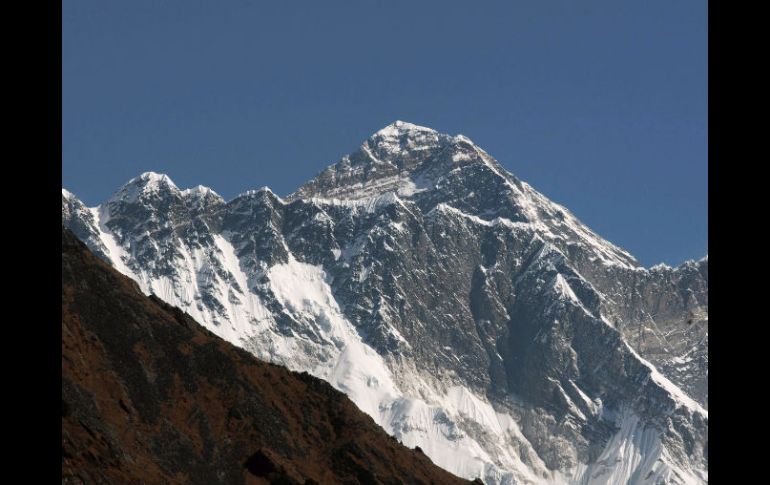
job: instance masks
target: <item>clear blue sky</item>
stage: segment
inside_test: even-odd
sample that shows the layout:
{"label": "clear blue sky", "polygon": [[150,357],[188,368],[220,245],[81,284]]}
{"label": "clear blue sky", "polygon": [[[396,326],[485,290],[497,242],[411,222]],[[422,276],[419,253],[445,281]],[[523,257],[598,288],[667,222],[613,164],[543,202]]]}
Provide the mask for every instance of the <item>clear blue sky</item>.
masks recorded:
{"label": "clear blue sky", "polygon": [[519,177],[570,210],[602,236],[627,249],[647,266],[661,261],[674,264],[707,254],[707,89],[707,2],[701,0],[452,2],[448,1],[169,1],[64,0],[63,4],[62,183],[89,205],[99,204],[128,179],[149,170],[166,173],[181,187],[208,185],[228,200],[243,191],[266,185],[283,196],[359,145],[368,135],[397,119],[468,136]]}

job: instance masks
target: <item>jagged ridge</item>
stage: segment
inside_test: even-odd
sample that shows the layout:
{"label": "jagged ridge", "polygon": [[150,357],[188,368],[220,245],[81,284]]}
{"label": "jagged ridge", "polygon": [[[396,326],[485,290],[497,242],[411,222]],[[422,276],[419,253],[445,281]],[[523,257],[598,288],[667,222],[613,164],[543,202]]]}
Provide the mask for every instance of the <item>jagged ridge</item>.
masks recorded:
{"label": "jagged ridge", "polygon": [[418,444],[440,465],[466,477],[481,475],[489,482],[600,482],[608,478],[643,483],[663,479],[676,483],[705,481],[707,438],[707,259],[672,269],[642,269],[632,256],[594,234],[567,211],[502,169],[499,163],[465,137],[445,135],[398,121],[369,138],[362,147],[283,200],[267,189],[246,193],[228,202],[212,196],[196,204],[164,177],[147,176],[137,198],[119,194],[98,208],[88,209],[63,192],[63,219],[90,247],[150,292],[185,309],[221,336],[266,359],[322,377],[347,394],[389,432],[411,446]]}

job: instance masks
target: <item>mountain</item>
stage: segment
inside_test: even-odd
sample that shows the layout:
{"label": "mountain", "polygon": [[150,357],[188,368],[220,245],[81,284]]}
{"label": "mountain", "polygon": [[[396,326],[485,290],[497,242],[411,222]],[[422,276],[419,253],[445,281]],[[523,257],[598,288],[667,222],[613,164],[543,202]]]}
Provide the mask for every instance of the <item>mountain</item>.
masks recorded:
{"label": "mountain", "polygon": [[389,436],[347,398],[322,380],[265,363],[214,335],[177,308],[142,294],[136,284],[95,257],[70,231],[62,229],[62,483],[229,484],[245,483],[302,484],[386,484],[415,483],[439,485],[469,483],[435,466],[421,451],[408,449]]}
{"label": "mountain", "polygon": [[137,282],[143,291],[181,308],[218,335],[265,360],[319,377],[345,393],[390,434],[409,446],[419,446],[438,465],[466,479],[480,476],[487,483],[706,483],[708,475],[708,257],[676,267],[643,268],[630,254],[599,237],[568,211],[511,174],[471,140],[398,121],[373,134],[359,148],[283,199],[266,188],[245,193],[228,202],[207,188],[181,190],[166,176],[148,172],[130,181],[103,204],[88,209],[72,193],[62,191],[62,221],[100,257]]}

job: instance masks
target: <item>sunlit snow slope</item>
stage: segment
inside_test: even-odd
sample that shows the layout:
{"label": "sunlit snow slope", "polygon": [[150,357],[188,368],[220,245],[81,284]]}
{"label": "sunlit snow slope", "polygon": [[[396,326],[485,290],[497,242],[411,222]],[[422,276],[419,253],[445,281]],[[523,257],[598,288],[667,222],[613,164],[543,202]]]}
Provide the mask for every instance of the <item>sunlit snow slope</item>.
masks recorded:
{"label": "sunlit snow slope", "polygon": [[504,170],[498,162],[462,135],[452,136],[398,121],[371,136],[361,147],[282,200],[267,188],[245,193],[228,202],[204,186],[180,191],[167,176],[148,172],[130,181],[100,207],[86,208],[72,193],[62,190],[62,222],[101,257],[138,282],[142,290],[180,307],[217,334],[267,360],[323,378],[342,391],[389,432],[409,446],[419,446],[434,462],[460,476],[498,483],[706,483],[707,475],[708,258],[674,267],[642,268],[631,255],[596,235],[569,212]]}

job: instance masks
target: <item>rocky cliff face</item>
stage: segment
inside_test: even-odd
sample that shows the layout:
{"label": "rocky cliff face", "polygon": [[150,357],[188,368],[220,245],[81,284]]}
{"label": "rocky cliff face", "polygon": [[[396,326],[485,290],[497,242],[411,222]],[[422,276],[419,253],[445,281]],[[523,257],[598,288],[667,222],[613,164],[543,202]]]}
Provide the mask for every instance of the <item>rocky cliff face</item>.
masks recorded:
{"label": "rocky cliff face", "polygon": [[173,484],[374,484],[422,483],[439,485],[469,483],[437,467],[420,451],[407,449],[392,438],[343,395],[324,382],[307,374],[296,374],[278,366],[264,363],[207,331],[179,309],[141,293],[136,284],[96,258],[69,232],[62,232],[62,484],[118,483]]}
{"label": "rocky cliff face", "polygon": [[478,476],[491,483],[701,483],[707,481],[708,258],[676,267],[642,268],[631,255],[599,237],[571,214],[504,170],[496,160],[463,136],[450,136],[398,121],[374,134],[361,147],[282,200],[267,188],[243,194],[227,203],[207,188],[180,190],[165,176],[148,173],[134,179],[98,208],[86,208],[71,194],[62,192],[62,220],[93,250],[120,271],[134,278],[143,290],[184,309],[218,335],[264,359],[313,374],[341,390],[390,433],[410,446],[419,445],[438,465],[467,478]]}

